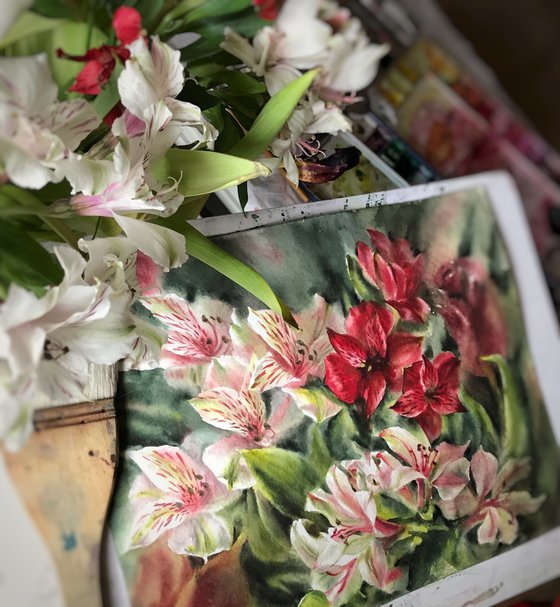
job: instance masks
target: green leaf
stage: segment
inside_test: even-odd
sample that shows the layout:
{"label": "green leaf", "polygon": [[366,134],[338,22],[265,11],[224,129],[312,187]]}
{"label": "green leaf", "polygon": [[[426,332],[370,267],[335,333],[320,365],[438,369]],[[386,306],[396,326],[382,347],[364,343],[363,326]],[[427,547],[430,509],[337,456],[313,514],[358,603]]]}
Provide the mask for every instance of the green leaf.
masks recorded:
{"label": "green leaf", "polygon": [[331,603],[323,593],[319,591],[312,591],[307,594],[303,598],[298,605],[298,607],[329,607]]}
{"label": "green leaf", "polygon": [[372,300],[379,301],[380,299],[378,290],[367,282],[364,277],[357,259],[347,254],[346,260],[347,272],[352,286],[356,294],[360,299],[367,300]]}
{"label": "green leaf", "polygon": [[190,11],[183,23],[185,25],[210,19],[215,19],[233,14],[244,10],[252,6],[251,0],[229,0],[225,3],[224,0],[207,0],[197,7]]}
{"label": "green leaf", "polygon": [[209,87],[214,84],[227,85],[227,89],[231,95],[242,95],[242,96],[266,93],[266,88],[263,82],[248,74],[236,70],[226,69],[223,65],[212,63],[206,63],[197,65],[189,65],[189,72],[196,77],[199,83]]}
{"label": "green leaf", "polygon": [[267,175],[271,172],[267,167],[260,163],[230,155],[207,151],[189,150],[173,148],[166,154],[165,159],[155,169],[156,174],[164,178],[171,176],[179,181],[178,191],[185,196],[190,197],[198,196],[236,185],[257,177]]}
{"label": "green leaf", "polygon": [[143,26],[149,30],[153,22],[164,8],[165,4],[164,0],[129,0],[128,4],[134,7],[140,13]]}
{"label": "green leaf", "polygon": [[320,423],[338,414],[345,404],[337,399],[332,393],[322,385],[315,384],[304,388],[295,388],[288,390],[299,407],[308,417],[312,418],[315,422]]}
{"label": "green leaf", "polygon": [[478,420],[482,435],[481,442],[485,450],[495,453],[498,449],[500,444],[499,438],[493,423],[488,413],[480,403],[473,398],[465,391],[462,385],[459,392],[459,399],[470,415]]}
{"label": "green leaf", "polygon": [[224,31],[226,26],[230,27],[239,34],[248,38],[252,38],[267,22],[259,18],[254,10],[246,14],[238,15],[232,15],[219,21],[195,23],[190,30],[198,34],[202,37],[194,43],[181,50],[181,54],[182,60],[187,62],[187,66],[193,61],[212,58],[213,62],[217,62],[219,58],[229,58],[226,63],[231,64],[239,61],[221,49],[220,45],[224,40]]}
{"label": "green leaf", "polygon": [[263,499],[261,495],[252,491],[247,491],[246,514],[243,528],[246,535],[252,552],[259,560],[267,562],[283,562],[289,556],[291,545],[279,520],[279,513],[274,510],[270,503]]}
{"label": "green leaf", "polygon": [[17,42],[22,39],[52,30],[64,22],[59,19],[53,19],[42,16],[32,12],[27,11],[20,15],[18,19],[13,24],[2,40],[0,40],[0,50]]}
{"label": "green leaf", "polygon": [[[225,3],[224,0],[184,0],[176,5],[173,9],[167,12],[156,29],[155,33],[164,33],[168,34],[179,29],[182,31],[193,31],[193,25],[199,22],[211,20],[220,21],[222,17],[227,17],[251,7],[251,0],[229,0]],[[252,15],[256,15],[255,11],[251,11]],[[185,29],[187,25],[190,26],[188,30]],[[224,28],[222,25],[222,35]]]}
{"label": "green leaf", "polygon": [[484,361],[492,363],[497,366],[502,386],[501,392],[502,408],[501,412],[502,422],[502,454],[504,458],[511,457],[521,457],[527,455],[529,447],[529,439],[528,422],[520,398],[513,374],[506,360],[498,354],[479,357]]}
{"label": "green leaf", "polygon": [[358,429],[347,407],[345,407],[333,418],[328,421],[328,425],[327,439],[329,450],[337,460],[348,459],[354,457],[360,457],[361,454],[355,440],[358,434]]}
{"label": "green leaf", "polygon": [[304,511],[307,493],[321,483],[321,479],[313,468],[300,454],[277,448],[266,448],[242,451],[243,455],[256,481],[256,488],[274,507],[287,516],[293,518],[301,517]]}
{"label": "green leaf", "polygon": [[166,12],[163,18],[153,33],[160,33],[172,31],[173,28],[183,23],[182,18],[191,11],[203,4],[207,0],[182,0],[172,9]]}
{"label": "green leaf", "polygon": [[329,450],[324,437],[317,425],[311,427],[311,443],[309,451],[309,458],[313,466],[320,476],[325,476],[330,467],[334,463],[334,459]]}
{"label": "green leaf", "polygon": [[6,218],[7,217],[21,215],[43,215],[48,213],[48,207],[43,204],[33,195],[27,191],[10,184],[6,184],[0,187],[0,217]]}
{"label": "green leaf", "polygon": [[384,520],[405,519],[413,518],[417,513],[417,509],[395,497],[394,497],[381,493],[376,496],[376,501],[378,516]]}
{"label": "green leaf", "polygon": [[317,69],[309,71],[294,81],[290,83],[273,96],[264,107],[248,132],[229,152],[233,155],[254,160],[264,152],[288,120],[301,98],[309,88],[318,73]]}
{"label": "green leaf", "polygon": [[57,284],[62,280],[63,273],[61,268],[44,248],[22,230],[12,223],[0,220],[0,283],[6,290],[12,282],[39,293],[42,287]]}
{"label": "green leaf", "polygon": [[86,21],[88,16],[89,2],[77,2],[74,0],[34,0],[31,9],[34,13],[37,13],[47,17],[53,18],[70,19],[76,21]]}
{"label": "green leaf", "polygon": [[282,315],[285,320],[294,325],[296,324],[288,308],[276,295],[261,275],[249,266],[221,248],[187,223],[183,230],[187,241],[186,249],[188,254],[208,265],[235,282],[259,299],[270,309]]}

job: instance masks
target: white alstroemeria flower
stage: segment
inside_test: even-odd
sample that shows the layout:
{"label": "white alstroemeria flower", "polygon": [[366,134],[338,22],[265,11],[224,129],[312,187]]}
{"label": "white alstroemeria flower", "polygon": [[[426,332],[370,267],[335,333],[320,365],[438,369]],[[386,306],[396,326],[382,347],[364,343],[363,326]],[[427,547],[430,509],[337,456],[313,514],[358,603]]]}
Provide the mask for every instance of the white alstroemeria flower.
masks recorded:
{"label": "white alstroemeria flower", "polygon": [[134,245],[141,251],[150,258],[166,272],[173,268],[181,267],[187,260],[185,237],[181,234],[165,227],[140,220],[115,214],[114,218]]}
{"label": "white alstroemeria flower", "polygon": [[4,0],[2,4],[2,10],[0,14],[0,38],[2,38],[9,30],[12,24],[21,13],[29,8],[33,4],[33,0]]}
{"label": "white alstroemeria flower", "polygon": [[348,20],[340,32],[331,37],[329,44],[329,53],[328,58],[324,63],[324,69],[320,77],[321,86],[327,91],[322,91],[326,97],[330,99],[329,90],[342,94],[347,93],[354,94],[370,85],[377,74],[380,60],[388,53],[390,47],[386,44],[379,45],[371,43],[363,30],[359,20],[353,18]]}
{"label": "white alstroemeria flower", "polygon": [[299,181],[296,159],[302,156],[310,156],[318,153],[318,147],[315,135],[324,133],[335,135],[342,132],[351,131],[352,126],[350,121],[337,106],[323,101],[311,99],[300,103],[292,115],[278,138],[273,141],[270,147],[273,154],[282,160],[288,179],[297,185]]}
{"label": "white alstroemeria flower", "polygon": [[175,99],[182,89],[184,84],[183,67],[180,62],[180,52],[161,42],[158,37],[153,36],[150,49],[143,38],[139,38],[128,46],[132,56],[125,62],[125,67],[118,80],[118,88],[122,103],[130,113],[148,124],[146,113],[150,113],[152,107],[163,101],[170,112],[170,118],[166,128],[167,134],[171,141],[169,145],[199,145],[206,144],[211,150],[218,135],[217,130],[205,119],[199,107],[193,104]]}
{"label": "white alstroemeria flower", "polygon": [[79,239],[79,249],[88,254],[88,261],[84,273],[84,279],[89,284],[93,284],[97,281],[108,284],[115,290],[128,287],[134,295],[138,290],[135,268],[137,247],[126,237],[118,236],[119,237],[97,238],[90,240]]}
{"label": "white alstroemeria flower", "polygon": [[3,175],[19,187],[39,189],[50,182],[61,180],[62,176],[55,171],[58,162],[70,154],[86,136],[98,126],[99,119],[93,107],[84,100],[57,101],[58,89],[51,76],[46,53],[29,57],[0,57],[0,177]]}
{"label": "white alstroemeria flower", "polygon": [[55,253],[65,273],[62,284],[48,289],[42,298],[14,284],[11,285],[6,299],[0,307],[0,343],[2,347],[2,354],[12,382],[19,382],[35,376],[37,392],[48,399],[57,400],[80,396],[89,376],[87,363],[113,364],[128,353],[132,345],[134,325],[129,310],[130,298],[126,292],[116,292],[110,286],[99,283],[90,285],[82,277],[86,264],[85,260],[71,248],[64,246],[57,246]]}
{"label": "white alstroemeria flower", "polygon": [[273,27],[269,26],[264,27],[255,35],[252,44],[230,28],[225,29],[225,40],[221,45],[223,49],[240,59],[250,70],[258,76],[264,77],[268,92],[273,95],[290,82],[302,74],[299,70],[313,68],[321,65],[327,57],[329,41],[332,35],[332,28],[318,17],[321,0],[286,0]]}
{"label": "white alstroemeria flower", "polygon": [[94,153],[81,157],[75,155],[59,163],[59,169],[72,185],[72,197],[69,202],[76,212],[83,215],[110,216],[114,213],[131,212],[143,212],[168,216],[177,210],[184,198],[177,190],[178,184],[175,180],[170,184],[160,183],[150,170],[151,165],[162,157],[172,145],[174,136],[167,128],[172,115],[165,103],[161,101],[146,112],[146,126],[141,134],[129,137],[130,122],[125,116],[114,121],[113,133],[117,140],[112,159],[97,159]]}
{"label": "white alstroemeria flower", "polygon": [[[124,290],[128,293],[130,304],[134,303],[142,295],[137,263],[139,252],[135,244],[128,238],[124,236],[119,237],[99,238],[90,241],[80,240],[79,245],[81,250],[88,253],[89,259],[84,274],[85,280],[91,284],[97,280],[110,285],[115,292]],[[160,353],[166,339],[166,335],[164,331],[139,317],[130,315],[134,326],[132,343],[129,351],[121,364],[123,369],[135,369],[142,370],[156,368],[159,364]],[[171,263],[165,259],[166,264]]]}

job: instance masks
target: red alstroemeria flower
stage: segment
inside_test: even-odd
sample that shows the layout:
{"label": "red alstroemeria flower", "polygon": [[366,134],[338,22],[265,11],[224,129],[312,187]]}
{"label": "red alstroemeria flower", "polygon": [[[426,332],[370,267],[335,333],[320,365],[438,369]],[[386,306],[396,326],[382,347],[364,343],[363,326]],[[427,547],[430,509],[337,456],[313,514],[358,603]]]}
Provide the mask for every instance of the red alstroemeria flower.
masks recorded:
{"label": "red alstroemeria flower", "polygon": [[393,332],[395,319],[389,310],[376,303],[370,302],[363,302],[351,309],[345,323],[348,334],[340,334],[328,329],[329,339],[336,352],[327,356],[325,360],[325,382],[335,396],[350,405],[361,399],[365,416],[369,418],[378,406],[387,391],[398,392],[402,389],[403,370],[421,359],[421,338],[410,334]]}
{"label": "red alstroemeria flower", "polygon": [[449,261],[440,267],[433,278],[434,294],[437,310],[444,320],[449,332],[457,344],[462,364],[468,371],[476,375],[485,375],[484,363],[479,360],[481,356],[497,353],[506,355],[508,347],[508,334],[505,316],[498,291],[482,264],[476,259],[465,257]]}
{"label": "red alstroemeria flower", "polygon": [[74,61],[87,63],[78,75],[74,84],[68,90],[84,94],[96,95],[100,93],[101,89],[108,81],[116,65],[116,60],[126,61],[129,57],[130,53],[126,46],[138,38],[142,34],[141,17],[137,10],[131,7],[123,6],[116,10],[113,17],[113,27],[120,45],[103,45],[98,48],[89,49],[84,55],[68,55],[61,49],[57,49],[57,56]]}
{"label": "red alstroemeria flower", "polygon": [[455,355],[449,352],[443,352],[432,361],[425,357],[404,371],[403,393],[393,408],[395,412],[406,417],[415,418],[431,442],[440,436],[442,427],[442,416],[465,411],[459,400],[458,394],[459,384],[459,370],[460,364]]}
{"label": "red alstroemeria flower", "polygon": [[358,261],[365,277],[369,282],[380,290],[386,302],[397,310],[403,320],[420,323],[424,322],[430,309],[428,305],[418,294],[424,270],[424,259],[422,254],[414,256],[407,240],[400,238],[391,240],[384,234],[376,230],[370,229],[368,233],[371,239],[372,248],[362,242],[357,242],[357,251]]}
{"label": "red alstroemeria flower", "polygon": [[260,17],[266,20],[274,20],[277,18],[278,12],[277,0],[253,0],[253,5],[256,7]]}

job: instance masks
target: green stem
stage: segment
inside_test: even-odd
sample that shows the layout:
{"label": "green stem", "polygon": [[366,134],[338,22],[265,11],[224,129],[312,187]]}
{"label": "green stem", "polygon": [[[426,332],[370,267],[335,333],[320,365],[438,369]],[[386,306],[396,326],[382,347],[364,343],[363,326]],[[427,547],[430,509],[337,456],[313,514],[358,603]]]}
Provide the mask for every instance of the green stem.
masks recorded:
{"label": "green stem", "polygon": [[43,221],[47,225],[56,233],[68,244],[74,248],[75,250],[79,251],[78,242],[78,237],[65,223],[58,219],[45,217],[44,216]]}
{"label": "green stem", "polygon": [[96,0],[90,0],[88,7],[88,11],[87,22],[88,27],[86,41],[86,46],[85,51],[89,50],[91,43],[93,25],[95,14],[95,10],[97,2]]}

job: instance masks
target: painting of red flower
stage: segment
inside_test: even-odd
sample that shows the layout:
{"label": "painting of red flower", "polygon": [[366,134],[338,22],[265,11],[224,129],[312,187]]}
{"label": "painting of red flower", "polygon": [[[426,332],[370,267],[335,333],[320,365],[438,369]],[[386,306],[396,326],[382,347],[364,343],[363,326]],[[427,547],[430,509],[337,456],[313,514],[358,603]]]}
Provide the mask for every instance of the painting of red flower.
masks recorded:
{"label": "painting of red flower", "polygon": [[458,397],[459,385],[459,375],[460,363],[456,356],[450,352],[442,352],[431,362],[425,355],[404,372],[403,387],[403,393],[393,408],[395,412],[403,416],[415,419],[431,441],[440,436],[442,427],[442,416],[465,411]]}
{"label": "painting of red flower", "polygon": [[363,242],[358,242],[356,248],[358,260],[364,276],[369,282],[380,290],[383,297],[388,304],[397,310],[403,320],[420,323],[424,322],[429,311],[429,306],[418,294],[424,271],[424,259],[422,254],[414,256],[409,243],[406,239],[400,238],[392,240],[380,231],[369,229],[368,233],[371,240],[371,248]]}
{"label": "painting of red flower", "polygon": [[403,370],[421,359],[421,338],[414,335],[394,331],[396,320],[392,313],[386,308],[374,302],[362,302],[357,306],[351,308],[345,323],[347,334],[339,334],[329,329],[328,335],[335,352],[325,358],[325,383],[337,398],[350,405],[359,402],[366,418],[371,417],[387,391],[398,392],[402,387]]}

